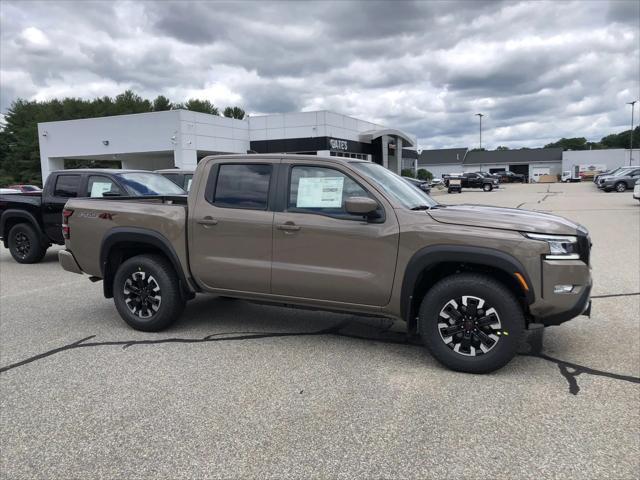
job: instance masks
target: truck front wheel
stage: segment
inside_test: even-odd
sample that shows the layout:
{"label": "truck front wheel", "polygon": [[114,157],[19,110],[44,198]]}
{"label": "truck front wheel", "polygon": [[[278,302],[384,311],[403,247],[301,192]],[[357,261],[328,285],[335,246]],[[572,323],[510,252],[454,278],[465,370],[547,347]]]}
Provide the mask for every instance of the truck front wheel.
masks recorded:
{"label": "truck front wheel", "polygon": [[19,223],[11,228],[8,235],[8,243],[10,252],[12,256],[18,263],[29,264],[40,262],[46,253],[47,245],[44,245],[38,233],[30,224],[24,223]]}
{"label": "truck front wheel", "polygon": [[483,191],[488,192],[492,191],[493,187],[491,184],[484,184],[483,187]]}
{"label": "truck front wheel", "polygon": [[162,330],[170,326],[181,314],[185,306],[185,302],[180,292],[179,280],[171,264],[163,257],[159,255],[140,255],[128,259],[119,266],[114,277],[113,290],[115,306],[123,320],[134,329],[149,332],[154,332]]}
{"label": "truck front wheel", "polygon": [[524,315],[521,307],[511,291],[501,283],[486,275],[467,273],[447,277],[440,281],[427,293],[420,307],[418,326],[420,334],[426,347],[439,362],[453,370],[472,373],[487,373],[498,369],[505,365],[515,356],[525,323]]}

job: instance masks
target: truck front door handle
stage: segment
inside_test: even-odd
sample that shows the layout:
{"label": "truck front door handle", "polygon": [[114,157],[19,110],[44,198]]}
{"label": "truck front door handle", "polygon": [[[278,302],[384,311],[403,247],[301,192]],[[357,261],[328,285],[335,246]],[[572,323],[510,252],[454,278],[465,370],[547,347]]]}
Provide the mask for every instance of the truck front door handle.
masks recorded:
{"label": "truck front door handle", "polygon": [[301,227],[296,225],[292,222],[288,222],[283,224],[277,225],[277,229],[287,232],[300,231]]}
{"label": "truck front door handle", "polygon": [[206,226],[210,226],[218,224],[218,220],[213,218],[209,216],[204,217],[204,218],[197,220],[197,223]]}

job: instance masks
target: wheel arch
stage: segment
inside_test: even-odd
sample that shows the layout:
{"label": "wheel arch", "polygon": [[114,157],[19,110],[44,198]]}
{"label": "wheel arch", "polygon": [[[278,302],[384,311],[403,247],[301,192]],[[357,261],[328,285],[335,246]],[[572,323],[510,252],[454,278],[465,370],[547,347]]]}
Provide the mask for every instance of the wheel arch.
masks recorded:
{"label": "wheel arch", "polygon": [[42,242],[46,244],[50,242],[48,240],[44,235],[40,224],[34,215],[29,212],[16,209],[6,209],[0,217],[0,234],[2,237],[5,248],[8,248],[8,234],[11,228],[17,224],[22,223],[26,223],[33,227],[40,237]]}
{"label": "wheel arch", "polygon": [[189,280],[171,243],[162,235],[155,231],[139,227],[116,227],[109,231],[103,239],[100,250],[100,265],[103,282],[103,291],[106,298],[113,298],[113,279],[118,266],[130,257],[143,254],[159,254],[166,258],[171,264],[179,279],[182,294],[186,300],[194,297],[195,290]]}
{"label": "wheel arch", "polygon": [[[535,294],[534,287],[523,265],[514,257],[504,252],[494,249],[483,247],[452,245],[436,245],[423,248],[415,253],[409,262],[405,271],[401,291],[401,316],[407,323],[409,331],[415,331],[417,314],[423,297],[433,285],[443,278],[464,271],[483,273],[495,278],[509,288],[521,302],[524,309],[535,301]],[[529,288],[525,290],[516,277],[516,272],[522,276]]]}

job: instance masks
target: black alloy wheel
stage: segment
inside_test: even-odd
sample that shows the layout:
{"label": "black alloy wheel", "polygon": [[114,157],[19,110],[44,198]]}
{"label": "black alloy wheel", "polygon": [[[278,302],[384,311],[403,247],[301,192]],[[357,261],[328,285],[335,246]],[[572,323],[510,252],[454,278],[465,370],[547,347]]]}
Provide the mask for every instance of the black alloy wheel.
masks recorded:
{"label": "black alloy wheel", "polygon": [[48,246],[42,242],[41,238],[37,231],[29,224],[25,223],[19,223],[12,227],[8,234],[8,246],[11,254],[15,261],[19,263],[26,264],[36,263],[41,261],[45,254]]}
{"label": "black alloy wheel", "polygon": [[123,292],[125,298],[125,302],[131,313],[137,316],[141,319],[150,319],[159,309],[162,301],[162,297],[160,287],[154,277],[146,272],[142,271],[135,271],[125,281]]}
{"label": "black alloy wheel", "polygon": [[137,330],[152,332],[156,332],[168,327],[180,317],[185,305],[185,298],[182,293],[179,279],[172,265],[165,257],[155,254],[142,254],[125,260],[118,268],[113,279],[113,294],[115,305],[121,317],[128,325]]}
{"label": "black alloy wheel", "polygon": [[27,235],[23,232],[18,232],[15,236],[15,250],[19,256],[23,259],[28,255],[31,249],[31,243]]}
{"label": "black alloy wheel", "polygon": [[495,278],[485,274],[468,272],[451,275],[437,282],[427,293],[422,301],[418,316],[418,331],[426,347],[435,359],[450,369],[471,373],[488,373],[503,367],[515,356],[525,324],[524,311],[519,301],[511,290]]}
{"label": "black alloy wheel", "polygon": [[438,328],[442,341],[452,350],[458,354],[466,356],[474,356],[486,354],[498,344],[503,333],[500,318],[495,308],[487,303],[484,299],[474,296],[462,296],[448,301],[439,313]]}

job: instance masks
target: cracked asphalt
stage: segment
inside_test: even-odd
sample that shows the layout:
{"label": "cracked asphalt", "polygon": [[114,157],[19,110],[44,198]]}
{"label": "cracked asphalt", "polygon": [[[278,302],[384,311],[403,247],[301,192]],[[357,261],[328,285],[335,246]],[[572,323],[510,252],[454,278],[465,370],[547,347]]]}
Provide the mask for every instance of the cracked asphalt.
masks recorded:
{"label": "cracked asphalt", "polygon": [[166,332],[152,335],[133,331],[120,320],[111,301],[102,298],[102,285],[59,269],[54,247],[40,265],[18,265],[0,248],[0,478],[311,478],[588,478],[635,479],[640,469],[640,282],[640,204],[628,194],[602,193],[589,184],[511,185],[490,193],[466,190],[461,194],[433,193],[442,203],[480,203],[555,212],[588,226],[593,240],[594,304],[591,318],[579,317],[559,327],[529,332],[516,358],[504,369],[482,377],[442,369],[421,346],[404,338],[403,325],[386,320],[264,306],[202,295],[188,305],[182,321]]}

